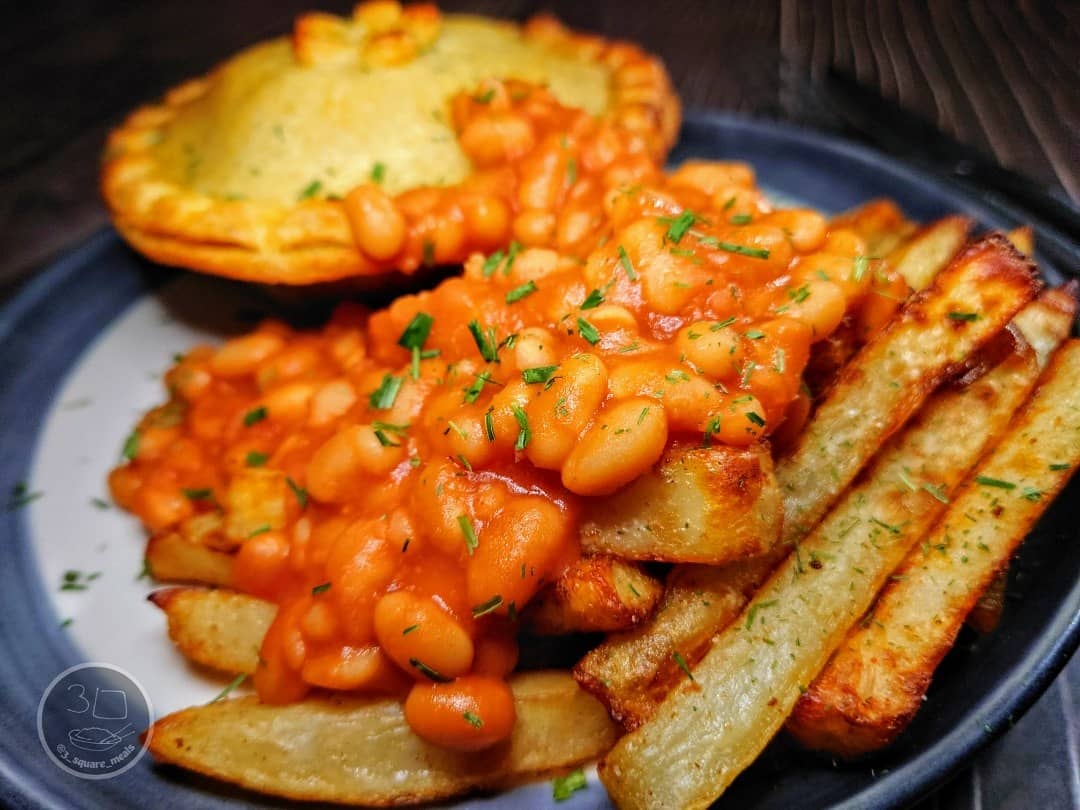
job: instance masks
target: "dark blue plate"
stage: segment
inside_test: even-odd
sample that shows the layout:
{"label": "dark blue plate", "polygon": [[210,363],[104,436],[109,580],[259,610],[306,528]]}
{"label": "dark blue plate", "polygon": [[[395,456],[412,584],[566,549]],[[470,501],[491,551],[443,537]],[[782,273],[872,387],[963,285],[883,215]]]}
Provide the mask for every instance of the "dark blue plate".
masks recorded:
{"label": "dark blue plate", "polygon": [[[931,789],[1014,721],[1051,682],[1080,641],[1080,544],[1075,543],[1075,526],[1080,516],[1080,482],[1073,482],[1040,523],[1013,566],[1010,603],[998,631],[982,639],[963,636],[936,676],[926,705],[897,745],[871,762],[843,768],[799,751],[783,739],[778,739],[723,797],[722,808],[899,807]],[[152,765],[148,760],[114,779],[88,783],[65,774],[48,761],[37,739],[35,713],[43,690],[59,672],[84,659],[59,628],[35,562],[24,510],[0,513],[0,696],[0,803],[19,807],[234,807],[270,801]],[[151,294],[174,273],[146,265],[109,230],[38,275],[0,314],[0,493],[7,493],[28,474],[41,425],[66,374],[78,363],[85,347],[136,300]],[[879,196],[894,198],[912,218],[925,221],[952,211],[970,215],[983,227],[1010,228],[1025,222],[1023,213],[858,146],[795,129],[716,114],[689,114],[672,162],[692,157],[739,159],[755,165],[761,184],[831,213]],[[1039,231],[1040,265],[1050,281],[1057,282],[1076,269],[1076,246],[1060,234]],[[534,790],[476,802],[489,807],[540,806],[551,793]],[[602,806],[605,800],[595,785],[561,807]]]}

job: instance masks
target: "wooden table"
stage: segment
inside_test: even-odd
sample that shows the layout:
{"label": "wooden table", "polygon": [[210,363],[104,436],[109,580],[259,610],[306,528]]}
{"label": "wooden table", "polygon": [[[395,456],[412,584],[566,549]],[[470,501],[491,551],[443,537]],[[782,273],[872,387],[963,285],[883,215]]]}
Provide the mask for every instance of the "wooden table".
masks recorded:
{"label": "wooden table", "polygon": [[[851,134],[851,125],[827,101],[837,73],[913,113],[982,156],[1028,176],[1064,202],[1080,200],[1080,3],[994,2],[881,2],[854,0],[760,0],[668,3],[572,0],[445,2],[443,7],[521,18],[547,7],[574,26],[632,39],[664,57],[687,107],[719,108]],[[96,191],[97,161],[105,132],[130,109],[183,79],[198,74],[244,45],[287,30],[296,12],[316,6],[344,11],[349,3],[306,0],[196,0],[148,3],[40,0],[8,5],[0,37],[5,113],[0,124],[0,301],[9,296],[29,273],[108,223]],[[1080,664],[1076,661],[1018,726],[927,803],[926,808],[1011,808],[1080,806],[1080,775],[1076,767],[1080,696]]]}

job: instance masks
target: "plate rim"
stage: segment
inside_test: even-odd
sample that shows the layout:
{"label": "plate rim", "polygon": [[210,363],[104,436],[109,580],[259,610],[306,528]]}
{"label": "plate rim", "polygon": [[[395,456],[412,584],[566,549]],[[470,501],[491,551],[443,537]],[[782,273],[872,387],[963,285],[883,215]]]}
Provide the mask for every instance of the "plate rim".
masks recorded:
{"label": "plate rim", "polygon": [[[1038,629],[1037,642],[992,689],[982,695],[959,724],[902,765],[838,804],[833,808],[892,807],[908,804],[939,786],[989,744],[1010,728],[1012,722],[1026,712],[1058,676],[1080,645],[1080,581],[1076,582],[1054,610],[1053,619]],[[947,176],[936,174],[908,161],[836,135],[773,120],[711,110],[687,110],[682,126],[715,127],[785,137],[836,156],[880,169],[921,186],[929,186],[947,198],[1019,223],[1037,218],[995,197],[982,195]],[[84,240],[63,252],[22,284],[0,308],[0,346],[8,343],[21,321],[94,256],[123,242],[112,226],[108,224]],[[8,783],[2,793],[43,806],[56,795],[4,750],[0,750],[0,772]],[[12,459],[12,467],[26,473],[36,457],[42,424],[32,438],[30,456]],[[57,389],[74,369],[86,346],[66,358],[66,369],[55,383]],[[14,540],[30,539],[28,520],[23,514],[13,516],[20,529]],[[1072,240],[1045,225],[1041,226],[1072,251],[1080,251]],[[97,335],[123,315],[122,311],[98,329]],[[86,658],[73,642],[67,643],[82,658]],[[34,562],[33,547],[28,547],[30,562]],[[39,602],[49,607],[42,591]]]}

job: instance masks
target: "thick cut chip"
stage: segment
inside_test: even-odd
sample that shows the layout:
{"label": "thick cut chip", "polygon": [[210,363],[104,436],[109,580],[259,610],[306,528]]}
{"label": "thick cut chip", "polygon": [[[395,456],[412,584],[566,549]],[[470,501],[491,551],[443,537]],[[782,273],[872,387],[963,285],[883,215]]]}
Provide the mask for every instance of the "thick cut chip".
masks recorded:
{"label": "thick cut chip", "polygon": [[629,559],[717,564],[757,556],[774,546],[779,538],[781,519],[781,502],[768,445],[760,444],[749,447],[674,445],[656,467],[616,493],[603,499],[590,499],[581,523],[582,549],[592,553],[607,553]]}
{"label": "thick cut chip", "polygon": [[[806,686],[821,669],[846,632],[859,620],[890,573],[931,526],[974,461],[1005,429],[1011,416],[1038,378],[1038,365],[1033,351],[1025,345],[992,371],[962,390],[947,388],[935,394],[911,425],[890,442],[860,480],[756,593],[747,609],[719,636],[705,656],[662,702],[651,720],[621,740],[601,765],[601,776],[618,805],[629,807],[706,807],[760,752],[781,726]],[[954,428],[961,419],[970,429],[958,433]]]}
{"label": "thick cut chip", "polygon": [[615,740],[615,729],[601,704],[579,688],[570,676],[561,672],[534,672],[511,678],[517,719],[511,740],[483,752],[461,753],[438,748],[421,740],[407,727],[399,701],[340,697],[306,700],[286,706],[261,705],[251,696],[186,709],[159,720],[154,726],[149,749],[157,759],[254,790],[290,799],[384,806],[436,801],[478,789],[499,788],[523,777],[570,768],[600,756]]}
{"label": "thick cut chip", "polygon": [[631,628],[643,621],[652,613],[662,594],[662,585],[638,564],[605,555],[585,556],[576,562],[553,583],[540,592],[530,603],[522,617],[528,630],[541,635],[559,635],[577,632],[612,632]]}
{"label": "thick cut chip", "polygon": [[955,215],[943,218],[922,229],[888,255],[890,265],[897,270],[913,290],[918,291],[930,285],[938,273],[956,256],[966,243],[971,226],[971,219]]}
{"label": "thick cut chip", "polygon": [[146,552],[146,563],[151,575],[158,581],[227,586],[232,583],[233,555],[187,540],[176,532],[152,536],[148,542]]}
{"label": "thick cut chip", "polygon": [[193,662],[230,674],[255,674],[263,638],[276,613],[276,605],[256,597],[224,590],[178,587],[159,590],[150,595],[150,600],[167,614],[169,637],[184,656]]}
{"label": "thick cut chip", "polygon": [[803,744],[851,757],[887,745],[903,730],[918,709],[938,663],[950,649],[970,609],[1006,563],[1080,463],[1080,342],[1071,341],[1052,361],[1043,384],[1018,415],[1007,436],[976,469],[933,532],[908,557],[877,602],[870,621],[849,636],[830,663],[799,702],[788,727]]}
{"label": "thick cut chip", "polygon": [[[786,553],[784,547],[796,542],[817,520],[892,432],[912,415],[928,395],[972,350],[988,342],[1034,293],[1034,271],[999,236],[978,242],[960,255],[932,286],[909,302],[895,321],[854,360],[804,431],[804,439],[793,455],[778,463],[776,477],[785,496],[782,542],[775,552],[742,565],[698,569],[684,586],[674,574],[656,617],[635,632],[613,637],[586,656],[574,672],[581,682],[609,705],[630,728],[647,719],[657,701],[680,676],[675,654],[692,665],[714,635],[724,629],[741,609],[746,590],[761,584]],[[950,312],[977,312],[975,320],[955,319]],[[674,617],[666,607],[670,604],[686,612]],[[716,610],[701,610],[705,603],[718,606]]]}

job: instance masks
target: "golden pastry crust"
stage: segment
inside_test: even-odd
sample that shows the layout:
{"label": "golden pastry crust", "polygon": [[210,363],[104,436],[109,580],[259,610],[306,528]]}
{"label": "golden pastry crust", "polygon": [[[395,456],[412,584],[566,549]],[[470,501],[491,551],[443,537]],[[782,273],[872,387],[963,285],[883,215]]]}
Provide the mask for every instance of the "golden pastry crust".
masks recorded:
{"label": "golden pastry crust", "polygon": [[[571,32],[551,17],[536,18],[522,27],[469,17],[441,17],[433,6],[377,2],[358,5],[351,21],[325,14],[306,14],[297,21],[292,39],[262,43],[203,77],[173,88],[160,102],[136,110],[108,139],[102,177],[102,190],[118,230],[138,251],[159,262],[250,281],[302,285],[460,261],[474,251],[504,247],[513,240],[575,252],[587,249],[604,191],[654,174],[675,139],[680,119],[679,104],[661,63],[635,46]],[[325,89],[346,74],[359,83],[380,70],[402,82],[417,59],[437,60],[440,36],[452,52],[455,42],[492,42],[489,63],[518,65],[518,47],[549,53],[564,88],[492,75],[442,98],[446,120],[418,125],[420,133],[446,133],[428,154],[390,167],[349,147],[357,110],[338,111],[333,99],[322,102],[329,117],[345,118],[338,130],[326,125],[315,136],[329,135],[326,152],[337,150],[353,165],[337,173],[318,166],[304,153],[293,161],[269,158],[277,147],[256,140],[283,136],[272,120],[236,127],[241,147],[266,158],[268,179],[256,165],[245,167],[231,155],[203,155],[187,142],[200,143],[216,122],[204,112],[209,104],[243,116],[246,100],[259,92],[267,65],[295,62],[292,72]],[[553,165],[563,173],[556,190],[550,177]],[[460,52],[446,55],[443,66],[460,62]],[[561,105],[559,92],[585,108]],[[307,151],[322,155],[321,141]]]}

